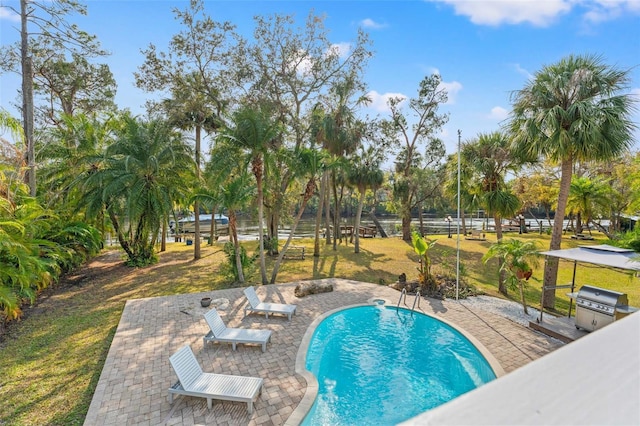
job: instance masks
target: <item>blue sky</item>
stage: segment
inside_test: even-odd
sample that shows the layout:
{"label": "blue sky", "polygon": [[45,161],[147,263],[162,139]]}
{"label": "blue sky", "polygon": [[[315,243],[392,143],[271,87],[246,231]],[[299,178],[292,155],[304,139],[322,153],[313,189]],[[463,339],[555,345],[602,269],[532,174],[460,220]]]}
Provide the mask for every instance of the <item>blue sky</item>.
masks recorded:
{"label": "blue sky", "polygon": [[[441,134],[449,152],[456,151],[457,129],[461,129],[463,139],[471,138],[482,132],[497,130],[510,111],[510,92],[522,88],[533,73],[545,65],[554,63],[568,54],[600,54],[608,64],[632,71],[630,89],[640,101],[640,0],[510,0],[344,1],[266,1],[206,1],[207,12],[216,20],[233,22],[244,36],[250,37],[254,26],[252,16],[276,13],[294,14],[301,26],[310,11],[327,16],[325,24],[335,44],[354,41],[358,27],[364,28],[372,38],[374,54],[365,76],[373,103],[363,113],[384,115],[384,99],[390,95],[415,96],[418,84],[425,75],[438,71],[449,92],[449,103],[441,108],[451,115]],[[144,101],[150,96],[134,87],[133,73],[143,60],[140,50],[153,43],[163,50],[172,35],[179,31],[171,8],[186,8],[186,1],[112,0],[87,1],[89,16],[73,19],[81,28],[96,35],[111,55],[101,61],[108,63],[118,83],[117,105],[142,114]],[[0,84],[0,105],[12,112],[20,79],[3,73]],[[18,23],[4,7],[0,12],[0,43],[5,44],[16,40]],[[18,6],[18,1],[1,0],[3,5]],[[640,123],[640,113],[636,112],[633,119]]]}

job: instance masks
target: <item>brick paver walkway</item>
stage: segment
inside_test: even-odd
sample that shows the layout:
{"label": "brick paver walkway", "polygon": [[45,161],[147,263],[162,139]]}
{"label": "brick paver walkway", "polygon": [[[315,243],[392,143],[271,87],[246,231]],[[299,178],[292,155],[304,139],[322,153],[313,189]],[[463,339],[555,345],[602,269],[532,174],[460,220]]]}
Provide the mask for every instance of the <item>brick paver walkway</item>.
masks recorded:
{"label": "brick paver walkway", "polygon": [[[328,279],[334,286],[334,292],[298,298],[293,294],[296,283],[262,286],[257,288],[258,296],[266,301],[298,304],[298,310],[291,322],[280,316],[265,317],[253,314],[243,319],[243,308],[246,302],[241,288],[202,293],[132,300],[127,302],[109,352],[84,425],[155,425],[159,424],[280,425],[286,421],[301,401],[306,389],[306,380],[295,372],[296,355],[303,337],[310,324],[323,313],[347,305],[365,303],[373,297],[385,299],[396,305],[399,295],[397,291],[384,286],[338,279]],[[422,299],[420,310],[440,317],[471,334],[488,349],[508,373],[560,347],[562,343],[499,316],[482,311],[474,311],[453,301]],[[179,396],[169,405],[167,390],[177,379],[169,363],[169,356],[186,344],[190,344],[204,371],[226,374],[257,376],[264,378],[264,389],[254,406],[254,414],[248,415],[246,403],[214,401],[213,409],[209,411],[205,399]],[[209,310],[200,306],[200,299],[205,296],[230,301],[217,307],[228,327],[267,328],[273,330],[272,340],[263,354],[259,346],[241,345],[233,352],[230,344],[203,344],[202,338],[209,329],[202,315]],[[413,303],[413,296],[408,296],[407,303]]]}

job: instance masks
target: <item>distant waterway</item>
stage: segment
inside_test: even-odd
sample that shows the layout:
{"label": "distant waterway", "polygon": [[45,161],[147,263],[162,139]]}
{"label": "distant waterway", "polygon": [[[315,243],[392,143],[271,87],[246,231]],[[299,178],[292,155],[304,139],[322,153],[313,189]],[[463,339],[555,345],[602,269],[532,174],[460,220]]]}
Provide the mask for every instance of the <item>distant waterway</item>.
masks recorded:
{"label": "distant waterway", "polygon": [[[423,226],[422,233],[426,235],[440,235],[447,234],[450,230],[453,235],[456,231],[456,220],[454,217],[450,222],[444,218],[427,218],[423,219]],[[258,235],[258,230],[257,221],[252,218],[244,217],[238,219],[238,234],[241,239],[257,239]],[[397,236],[401,234],[402,220],[396,216],[386,216],[378,218],[378,221],[388,236]],[[293,238],[313,238],[315,230],[315,217],[303,217],[297,227]],[[475,219],[472,221],[467,217],[466,224],[468,229],[483,229],[483,219]],[[279,239],[286,239],[290,233],[291,225],[286,223],[281,225],[279,232]],[[368,216],[361,219],[361,227],[375,227],[373,222]],[[340,221],[340,226],[353,226],[356,218],[347,218]],[[421,226],[418,218],[412,218],[412,226],[417,229]],[[325,229],[324,222],[321,225],[321,233]]]}
{"label": "distant waterway", "polygon": [[[449,222],[445,216],[441,218],[424,218],[422,231],[423,235],[456,235],[458,223],[453,216]],[[238,220],[238,232],[240,240],[258,240],[258,229],[257,222],[253,217],[241,216]],[[293,238],[313,238],[315,230],[315,216],[305,216],[300,220]],[[396,216],[385,216],[377,219],[389,237],[401,235],[402,220]],[[481,230],[496,231],[492,218],[465,217],[467,231],[472,229]],[[553,226],[545,219],[536,220],[527,218],[522,221],[523,231],[530,232],[545,232]],[[277,236],[281,241],[288,238],[292,225],[288,223],[282,223]],[[520,231],[516,220],[502,220],[506,231]],[[372,220],[367,216],[361,220],[361,227],[375,227]],[[341,219],[341,226],[354,226],[355,217]],[[415,216],[412,220],[412,227],[417,230],[420,226],[419,219]],[[107,245],[118,244],[109,234],[106,239]],[[203,234],[208,234],[208,226],[201,230]],[[602,226],[608,226],[608,221],[602,221]],[[324,221],[321,225],[321,233],[324,232]],[[568,226],[570,222],[565,219],[564,226]],[[169,238],[174,237],[170,234]]]}
{"label": "distant waterway", "polygon": [[[457,218],[452,218],[449,222],[445,216],[441,218],[424,218],[422,233],[426,235],[445,235],[449,233],[456,235],[458,224]],[[240,217],[238,221],[238,230],[239,238],[244,240],[257,239],[258,235],[257,221],[248,217]],[[402,219],[396,216],[385,216],[377,219],[389,237],[401,235]],[[495,232],[495,226],[492,218],[465,217],[465,224],[468,232],[472,229]],[[546,232],[552,228],[553,222],[549,223],[547,219],[527,219],[522,220],[522,232]],[[315,230],[315,217],[303,217],[297,227],[293,238],[313,238]],[[520,226],[519,221],[505,219],[502,223],[504,232],[520,232]],[[291,224],[281,224],[278,237],[282,240],[289,236]],[[361,221],[361,227],[375,227],[374,223],[366,216]],[[341,226],[354,226],[354,218],[341,220]],[[412,220],[412,227],[416,229],[420,227],[419,219],[415,216]],[[564,224],[565,228],[570,225],[570,221],[565,219]],[[604,219],[601,224],[606,227],[610,223]],[[321,225],[321,232],[325,229],[323,221]],[[462,228],[462,220],[460,220],[460,228]]]}

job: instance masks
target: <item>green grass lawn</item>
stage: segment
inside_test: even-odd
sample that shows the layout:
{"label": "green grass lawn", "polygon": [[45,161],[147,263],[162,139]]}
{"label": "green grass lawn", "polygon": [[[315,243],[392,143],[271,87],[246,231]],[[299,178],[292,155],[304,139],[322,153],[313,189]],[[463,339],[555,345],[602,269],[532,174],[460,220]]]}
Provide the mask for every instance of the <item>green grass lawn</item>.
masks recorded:
{"label": "green grass lawn", "polygon": [[[193,247],[180,243],[171,243],[167,252],[160,253],[160,263],[144,269],[129,268],[123,265],[118,252],[103,253],[89,265],[64,278],[58,287],[44,293],[35,306],[26,308],[24,319],[11,326],[0,347],[0,425],[74,425],[83,423],[126,300],[225,288],[234,285],[219,272],[224,259],[220,243],[212,247],[203,246],[203,258],[195,262],[192,258]],[[307,259],[284,261],[277,282],[334,277],[384,284],[395,282],[401,273],[406,273],[409,280],[417,277],[418,258],[410,245],[397,238],[361,239],[361,253],[353,254],[353,245],[340,245],[336,252],[322,243],[322,255],[316,259],[312,255],[313,243],[310,239],[295,243],[306,247]],[[487,294],[498,296],[496,263],[482,264],[481,257],[496,237],[490,234],[486,242],[461,240],[460,247],[464,278]],[[640,279],[626,273],[579,263],[576,275],[577,288],[586,283],[628,293],[630,305],[640,306]],[[433,252],[436,267],[454,274],[456,259],[456,238],[439,237]],[[531,306],[539,307],[543,263],[535,271],[526,290],[526,299]],[[573,262],[561,261],[558,283],[570,283],[573,271]],[[539,241],[541,251],[548,248],[550,236],[506,234],[506,238],[525,238]],[[569,300],[565,295],[566,291],[558,290],[557,314],[566,314]],[[562,248],[574,247],[585,242],[572,240],[567,235]],[[259,278],[257,271],[244,285],[255,284]],[[593,244],[606,242],[605,238],[597,235]],[[247,249],[253,252],[257,243],[247,243]],[[515,301],[520,300],[515,290],[509,294]],[[271,259],[267,269],[273,269]]]}

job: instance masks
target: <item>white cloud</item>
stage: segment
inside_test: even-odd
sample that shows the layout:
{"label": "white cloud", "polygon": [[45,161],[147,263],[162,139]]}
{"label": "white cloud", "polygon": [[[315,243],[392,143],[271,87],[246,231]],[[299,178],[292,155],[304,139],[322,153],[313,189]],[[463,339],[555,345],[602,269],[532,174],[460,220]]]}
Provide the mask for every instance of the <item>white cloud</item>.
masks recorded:
{"label": "white cloud", "polygon": [[387,101],[392,98],[401,98],[402,100],[400,104],[401,105],[407,100],[407,96],[401,93],[387,93],[381,94],[374,90],[369,92],[365,95],[372,101],[368,105],[368,107],[378,112],[389,112],[389,109],[387,105]]}
{"label": "white cloud", "polygon": [[442,81],[438,87],[447,91],[448,96],[448,100],[446,104],[450,105],[455,103],[457,94],[461,91],[463,87],[462,84],[456,81],[450,82],[446,82]]}
{"label": "white cloud", "polygon": [[630,91],[631,98],[632,97],[636,102],[640,102],[640,88],[635,88]]}
{"label": "white cloud", "polygon": [[496,106],[492,108],[490,113],[487,117],[487,118],[500,121],[505,120],[508,116],[508,111],[500,106]]}
{"label": "white cloud", "polygon": [[591,2],[587,2],[588,9],[584,16],[586,21],[594,23],[598,23],[615,19],[627,13],[636,14],[640,14],[640,1],[636,0],[592,0]]}
{"label": "white cloud", "polygon": [[570,11],[575,0],[545,0],[541,1],[523,0],[429,0],[436,2],[452,5],[457,15],[468,16],[473,24],[496,26],[503,24],[511,24],[530,23],[536,26],[547,26],[552,23],[555,18]]}
{"label": "white cloud", "polygon": [[20,15],[11,10],[6,7],[0,7],[0,20],[5,20],[15,22],[20,22]]}
{"label": "white cloud", "polygon": [[381,29],[387,27],[387,24],[379,23],[370,18],[366,18],[360,22],[360,25],[365,28],[374,29]]}
{"label": "white cloud", "polygon": [[340,58],[344,58],[348,56],[348,55],[351,50],[351,43],[345,42],[341,42],[343,43],[332,44],[327,53],[337,54]]}
{"label": "white cloud", "polygon": [[504,24],[509,24],[513,25],[527,23],[541,27],[550,26],[557,18],[574,10],[579,10],[583,13],[583,17],[587,22],[597,23],[614,19],[628,13],[635,14],[640,14],[640,1],[636,0],[491,0],[427,0],[433,2],[447,4],[454,8],[456,14],[468,17],[475,24],[481,25],[498,26]]}
{"label": "white cloud", "polygon": [[298,52],[298,57],[296,58],[288,64],[291,70],[295,69],[296,73],[301,74],[299,75],[304,75],[308,74],[311,70],[313,63],[311,59],[303,49]]}

